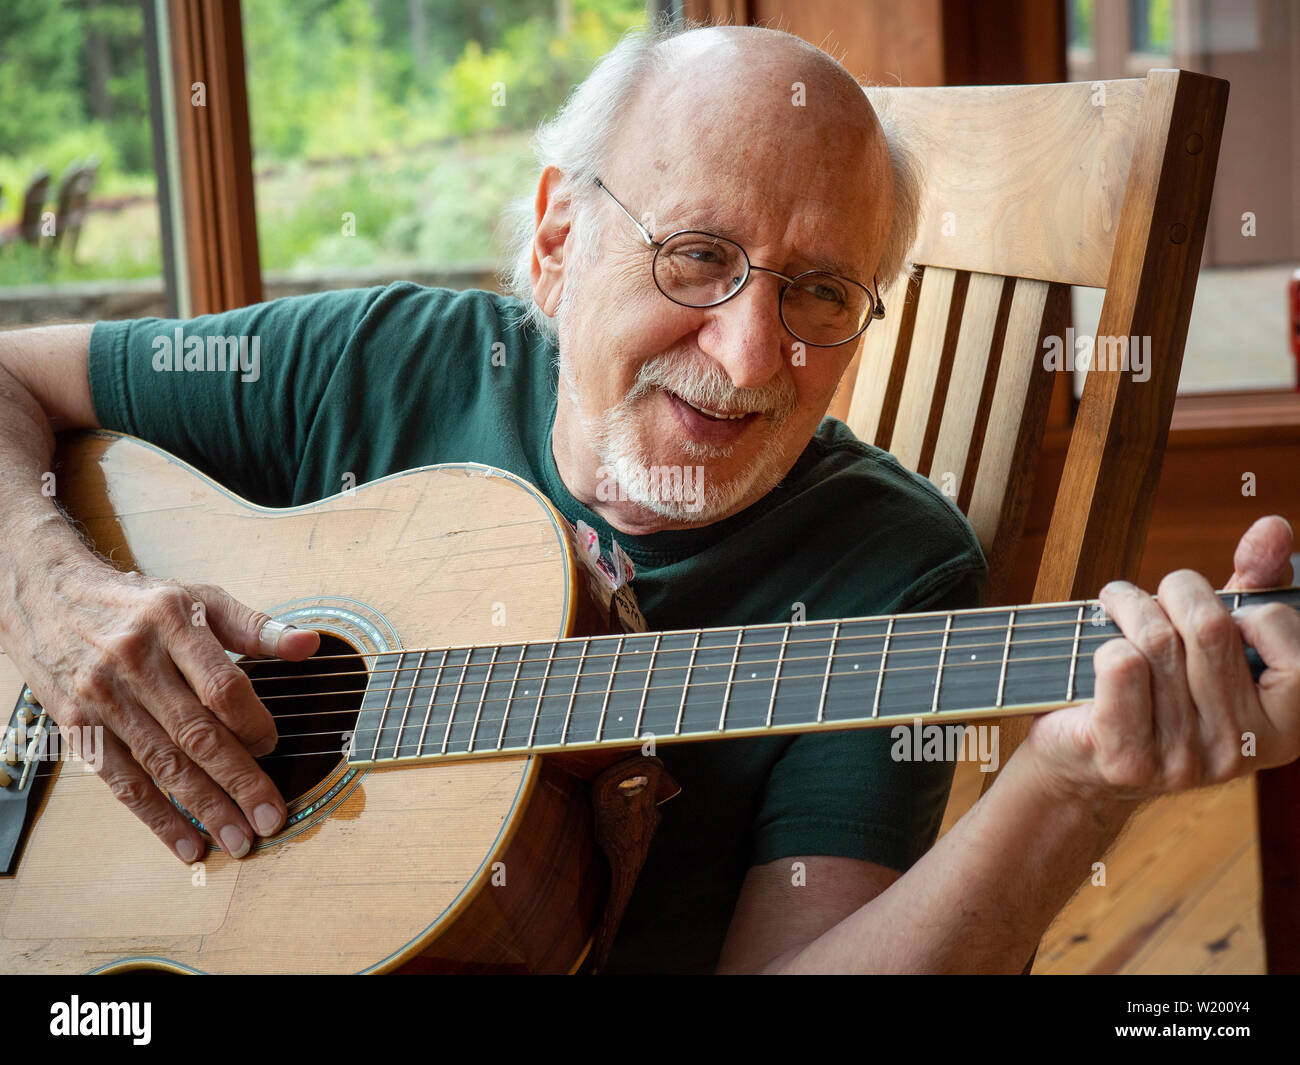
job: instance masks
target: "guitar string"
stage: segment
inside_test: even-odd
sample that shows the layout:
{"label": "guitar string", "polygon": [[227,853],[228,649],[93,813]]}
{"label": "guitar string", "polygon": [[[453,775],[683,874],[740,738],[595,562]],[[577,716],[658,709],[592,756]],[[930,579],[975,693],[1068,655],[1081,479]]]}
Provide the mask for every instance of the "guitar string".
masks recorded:
{"label": "guitar string", "polygon": [[[487,680],[489,671],[495,673],[520,664],[518,658],[468,662],[464,659],[440,664],[409,664],[393,670],[376,670],[371,676],[412,672],[418,674],[413,685],[396,685],[397,676],[390,685],[378,687],[331,689],[300,693],[257,693],[260,701],[295,699],[336,695],[399,694],[412,691],[432,690],[434,700],[443,687],[505,684],[506,676]],[[944,655],[942,669],[944,677],[963,669],[992,669],[1001,667],[1002,657],[981,662],[952,661],[950,656],[974,650],[988,649],[1007,650],[1006,642],[967,644],[949,642],[946,648],[942,645],[919,648],[889,648],[884,669],[885,675],[915,672],[935,673],[940,667],[937,661],[917,665],[893,664],[896,658],[908,655]],[[1113,634],[1088,634],[1079,636],[1079,649],[1067,654],[1006,657],[1008,665],[1083,661],[1092,644],[1114,638]],[[781,656],[774,658],[737,659],[737,666],[766,666],[776,663],[782,666],[804,662],[826,662],[826,652],[808,656]],[[580,667],[577,673],[546,672],[525,679],[546,683],[608,677],[604,669],[588,671]],[[366,675],[364,671],[343,672],[269,678],[250,676],[254,690],[271,682],[312,679],[317,680]],[[880,650],[841,650],[850,637],[839,639],[833,661],[837,665],[852,663],[856,659],[881,658]],[[729,666],[728,660],[703,665],[696,659],[682,663],[656,662],[652,670],[655,675],[675,670],[697,670]],[[672,682],[611,689],[615,692],[680,690],[681,684]],[[1073,636],[1010,643],[1011,650],[1020,650],[1035,644],[1073,643]],[[780,681],[825,678],[827,670],[793,675],[782,671]],[[692,655],[692,647],[666,649],[660,646],[656,657]],[[702,680],[691,683],[692,688],[728,684],[726,680]],[[599,656],[565,656],[552,661],[590,661]],[[437,672],[438,680],[421,682],[419,674]],[[546,665],[548,660],[539,658],[522,660],[527,664]],[[830,671],[831,678],[850,675],[848,671]],[[633,662],[626,676],[643,671]],[[880,671],[878,667],[856,675],[874,676]],[[501,702],[510,700],[494,697],[486,702]],[[829,639],[803,641],[830,644]],[[756,678],[761,683],[770,683],[770,678]],[[709,649],[725,651],[724,645]],[[311,716],[286,714],[281,717]]]}
{"label": "guitar string", "polygon": [[[408,687],[378,690],[396,694],[400,692],[433,688],[430,707],[436,702],[438,690],[443,684],[450,686],[453,681],[440,679],[446,668],[456,669],[458,665],[467,675],[457,680],[458,685],[480,686],[487,688],[494,684],[504,683],[504,679],[490,680],[489,663],[468,663],[468,669],[478,667],[485,671],[483,677],[476,679],[468,679],[467,660],[449,666],[444,662],[441,667],[429,666],[419,667],[412,665],[404,666],[391,670],[376,671],[372,674],[391,672],[396,673],[414,669],[417,674],[416,683]],[[731,685],[759,684],[766,688],[769,684],[786,683],[799,680],[824,679],[826,674],[822,672],[803,674],[784,674],[770,678],[744,678],[730,681]],[[379,708],[364,709],[359,707],[328,711],[311,711],[298,714],[284,714],[276,716],[276,720],[285,720],[296,717],[318,717],[336,714],[349,714],[359,718],[362,713],[376,713]],[[334,695],[355,694],[365,695],[371,688],[359,690],[330,690],[297,695],[292,694],[262,696],[267,699],[286,698],[317,698]],[[315,674],[269,678],[253,677],[254,685],[272,680],[294,680],[317,679],[355,675],[359,671],[342,671],[334,673]],[[653,684],[627,688],[611,687],[608,695],[637,692],[678,691],[683,686],[671,684],[657,685]],[[1068,655],[1051,655],[1013,659],[1018,664],[1037,662],[1078,661],[1080,656],[1075,652]],[[747,661],[744,665],[765,665],[773,661],[782,665],[801,661],[822,660],[824,656],[820,654],[803,658],[787,656],[779,659],[758,659]],[[972,665],[968,662],[948,663],[943,664],[944,674],[962,668],[980,668],[989,669],[1001,667],[1001,662],[989,661]],[[908,672],[926,672],[937,671],[938,663],[934,665],[906,666],[885,666],[885,674]],[[300,757],[316,757],[338,753],[335,747],[319,751],[298,752],[291,754],[270,754],[265,758]],[[941,646],[922,648],[897,648],[889,652],[889,657],[906,654],[928,654],[945,648]],[[1074,639],[1073,631],[1058,637],[1039,640],[1020,641],[1012,646],[1022,647],[1035,643],[1058,643]],[[420,685],[418,675],[423,669],[439,669],[439,680],[430,685]],[[1027,623],[1024,627],[1071,626],[1072,630],[1079,628],[1079,621],[1057,620],[1059,621]],[[973,649],[1006,646],[1002,643],[988,644],[953,644],[949,642],[947,650],[967,651]],[[529,679],[546,682],[579,678],[584,674],[580,671],[576,674],[550,674]],[[884,639],[886,634],[856,634],[842,637],[840,642],[845,643],[854,640]],[[655,671],[708,668],[694,664],[656,665]],[[280,736],[281,740],[314,736],[333,735],[333,732],[313,732],[295,733],[291,732]],[[372,726],[361,731],[387,732],[397,727],[404,734],[407,730],[406,725],[384,722],[381,729],[376,729]],[[484,705],[488,703],[511,702],[509,698],[485,698],[477,704],[476,719],[480,719]],[[1080,645],[1086,640],[1099,641],[1112,638],[1113,633],[1091,634],[1079,634]],[[564,691],[545,693],[539,690],[539,707],[532,712],[535,717],[540,710],[540,702],[544,699],[564,698]],[[990,631],[1004,627],[998,626],[989,626],[967,629],[947,630],[948,634]],[[581,715],[600,713],[572,708],[565,715],[567,721],[573,722]],[[828,638],[812,637],[795,641],[787,641],[787,646],[793,646],[799,643],[830,643]],[[856,657],[869,657],[877,653],[872,651],[855,654],[836,655],[836,661],[846,662]],[[589,656],[564,656],[552,660],[559,662],[570,660],[584,660],[588,658],[615,657],[610,655],[593,655]],[[700,688],[707,686],[726,685],[728,681],[707,681],[701,680],[690,686]],[[895,637],[912,637],[946,630],[925,630],[913,633],[893,633]],[[690,648],[661,649],[660,654],[685,654]],[[912,713],[927,713],[932,712],[928,710],[885,715],[886,719],[908,716]],[[414,653],[414,652],[388,651],[370,653],[376,655]],[[451,718],[461,706],[459,699],[454,699]],[[867,671],[859,676],[877,676],[879,669]],[[504,660],[495,664],[508,666],[520,660]],[[771,646],[770,642],[740,646],[747,647]],[[272,659],[250,660],[248,664],[276,661]],[[1015,704],[993,704],[998,708],[1006,708]],[[341,658],[360,657],[357,655],[327,656]],[[714,650],[726,650],[727,645],[719,644]],[[608,637],[591,637],[592,640],[604,638],[619,639],[616,635]],[[418,727],[412,724],[409,731],[414,734]],[[811,622],[808,624],[834,624],[830,622]],[[427,724],[418,728],[427,733]],[[628,635],[643,636],[652,634],[637,633]],[[986,707],[960,708],[963,709],[986,709]],[[647,669],[647,680],[652,672]],[[1012,627],[1014,636],[1017,625]],[[726,663],[714,663],[718,667]],[[524,645],[500,645],[505,646],[528,646]],[[475,647],[463,648],[472,651]],[[681,630],[688,633],[695,630]]]}
{"label": "guitar string", "polygon": [[[698,689],[730,684],[733,689],[739,686],[752,685],[767,691],[779,684],[787,684],[794,681],[824,679],[825,672],[783,674],[767,677],[712,681],[702,680],[694,683],[690,687]],[[408,727],[393,721],[384,721],[381,728],[369,726],[352,730],[355,736],[356,732],[379,734],[380,738],[386,733],[391,733],[396,729],[404,738],[409,737],[414,741],[421,735],[427,736],[430,721],[419,725],[413,723]],[[319,710],[273,715],[276,721],[305,717],[320,718],[343,714],[348,715],[360,722],[362,713],[380,713],[384,708],[371,708],[351,707],[334,710]],[[651,684],[624,688],[614,687],[609,688],[609,697],[619,694],[666,692],[678,693],[683,685],[667,683],[660,685]],[[523,699],[516,695],[513,700],[509,698],[485,698],[480,701],[468,700],[464,705],[457,699],[453,699],[453,707],[448,719],[454,719],[456,712],[467,707],[470,701],[477,707],[474,719],[481,721],[483,708],[490,703],[509,703]],[[306,757],[339,754],[339,747],[329,747],[321,750],[289,753],[272,753],[257,760],[262,761],[286,757]],[[601,711],[581,709],[575,706],[566,711],[565,718],[571,726],[575,723],[585,723],[588,717],[600,715]],[[351,694],[364,694],[364,691],[339,691],[327,690],[286,696],[268,696],[262,698],[319,698],[336,695]],[[337,735],[336,729],[324,732],[288,732],[279,734],[279,742],[316,736]],[[1000,669],[1002,664],[1000,660],[975,664],[968,663],[956,663],[944,667],[945,672],[962,668]],[[899,673],[936,672],[937,663],[933,666],[927,665],[886,667],[886,677],[892,670]],[[1078,660],[1072,655],[1043,656],[1014,659],[1017,664],[1035,662],[1054,662],[1068,660]],[[418,691],[422,688],[436,688],[445,683],[450,688],[454,683],[449,680],[432,685],[417,685],[391,689],[391,695],[407,691]],[[539,703],[545,699],[573,698],[573,692],[561,690],[554,692],[539,691],[538,698]],[[933,712],[927,710],[911,710],[884,715],[877,720],[888,720]],[[457,683],[489,687],[493,684],[505,683],[505,678],[489,682],[484,679],[463,681]],[[962,707],[958,710],[1005,709],[1017,704],[995,703],[991,706]],[[878,677],[879,669],[856,673],[844,673],[839,676]],[[685,665],[664,665],[655,667],[655,671],[687,669],[692,667]],[[801,658],[785,658],[784,662],[823,660],[825,656],[818,655]],[[548,679],[573,679],[575,674],[553,675]],[[843,657],[846,662],[853,658],[867,656],[850,654]],[[513,750],[525,750],[529,748],[501,748],[502,753]],[[430,700],[431,710],[437,696],[436,689]],[[531,712],[531,717],[536,717],[540,710],[540,705]],[[932,691],[924,696],[927,702],[932,701]],[[446,729],[448,723],[438,721],[438,726]],[[529,679],[541,681],[548,678],[536,677]],[[496,752],[497,748],[489,748],[486,753]],[[388,695],[390,689],[377,689]],[[999,645],[968,645],[990,647]],[[386,710],[393,711],[394,707],[388,706]],[[532,698],[526,689],[525,696]],[[762,662],[780,661],[768,659]],[[706,668],[695,664],[694,668]],[[870,717],[856,720],[872,720]],[[901,650],[890,653],[905,653]],[[507,662],[502,664],[508,666],[513,663]],[[690,649],[679,649],[683,653]],[[430,752],[431,756],[436,756],[436,752]],[[749,664],[763,664],[757,661]],[[600,694],[590,691],[586,694]],[[508,708],[503,718],[509,714]],[[628,739],[644,738],[637,736]],[[419,739],[421,746],[425,741]],[[466,721],[459,724],[464,727]],[[486,662],[478,665],[487,666]],[[711,732],[718,730],[705,730]]]}
{"label": "guitar string", "polygon": [[[446,702],[438,709],[451,709],[449,717],[454,725],[465,728],[471,720],[467,717],[458,722],[454,721],[455,715],[472,705],[476,707],[474,719],[482,722],[484,709],[490,704],[522,702],[524,697],[532,698],[531,691],[525,690],[523,696],[516,695],[513,700],[508,698],[475,699],[471,697],[462,702],[453,698],[451,708]],[[422,724],[412,723],[404,725],[395,719],[384,721],[381,729],[371,725],[358,728],[354,732],[389,734],[400,733],[404,740],[423,743],[421,736],[427,737],[430,727],[435,723],[432,719]],[[749,686],[761,687],[764,693],[776,684],[786,684],[800,680],[824,680],[825,673],[783,674],[779,677],[741,678],[730,681],[730,687]],[[351,707],[335,710],[319,710],[274,715],[277,722],[303,717],[322,718],[337,715],[347,715],[360,721],[362,713],[383,713],[385,708],[378,707],[364,708]],[[682,684],[661,684],[609,688],[609,696],[633,694],[643,692],[656,693],[671,692],[675,698],[682,689]],[[571,725],[585,725],[591,717],[598,717],[602,710],[581,708],[575,705],[566,710],[564,718]],[[572,687],[567,690],[562,687],[558,691],[544,692],[539,690],[538,701],[574,698]],[[280,735],[281,740],[298,739],[309,736],[337,735],[336,729],[325,732],[285,732]],[[994,703],[948,710],[953,713],[961,710],[1004,709],[1018,704]],[[483,679],[464,681],[461,686],[472,688],[476,686],[489,687],[506,681],[502,679],[485,683]],[[1043,656],[1014,660],[1018,663],[1025,662],[1059,661],[1070,656]],[[898,672],[935,672],[931,666],[897,666]],[[690,686],[697,689],[726,685],[728,681],[706,681],[702,680]],[[884,715],[889,718],[908,716],[915,713],[931,713],[928,706],[922,710],[900,711]],[[303,698],[325,696],[336,694],[356,694],[325,691],[291,698]],[[846,673],[839,676],[877,677],[877,669],[855,674]],[[416,686],[392,689],[394,694],[432,686]],[[520,720],[530,720],[538,715],[540,707],[536,707]],[[980,664],[989,669],[1001,668],[999,661]],[[924,701],[928,704],[933,700],[933,688],[924,694]],[[689,668],[683,665],[661,667],[674,670]],[[446,728],[448,723],[438,719],[436,725],[440,728]],[[396,713],[399,709],[388,705],[387,711]],[[431,710],[436,699],[436,691],[430,701]],[[497,723],[495,716],[491,715],[487,720]],[[592,691],[583,694],[596,695],[601,693]],[[448,681],[446,686],[451,687],[453,682]],[[529,678],[540,681],[543,677]]]}
{"label": "guitar string", "polygon": [[[570,643],[576,645],[585,637],[567,637],[556,641],[528,641],[503,644],[461,645],[450,647],[395,649],[383,651],[367,651],[335,656],[314,656],[293,664],[304,664],[331,659],[425,655],[439,652],[488,650],[496,648],[563,646]],[[641,648],[626,648],[626,641],[633,638],[649,639],[657,635],[679,635],[676,629],[671,633],[630,633],[618,636],[588,638],[590,643],[598,639],[624,640],[624,644],[612,653],[605,652],[557,656],[549,660],[557,663],[572,661],[594,661],[639,652]],[[310,674],[287,674],[256,678],[262,681],[299,680],[323,678],[363,673],[372,677],[390,673],[404,672],[415,667],[407,663],[391,668],[368,670],[343,670]],[[836,645],[857,641],[914,639],[918,637],[944,633],[945,629],[901,631],[896,628],[890,633],[841,633]],[[1055,626],[1070,626],[1070,633],[1061,636],[1017,641],[1015,646],[1024,646],[1037,642],[1056,642],[1073,639],[1073,630],[1078,627],[1075,621],[1058,621],[1013,626],[1013,638],[1018,631]],[[739,643],[742,649],[748,650],[767,647],[797,647],[801,644],[828,643],[829,636]],[[1008,625],[946,630],[951,640],[951,636],[996,631],[1005,632]],[[244,669],[289,660],[277,659],[244,659],[235,663]],[[734,649],[737,643],[730,641],[711,645],[706,649],[724,651]],[[914,650],[923,653],[942,647],[942,643],[920,648],[899,649],[899,654]],[[964,644],[965,647],[1002,647],[1004,640],[989,644]],[[678,651],[689,651],[690,647],[676,648],[661,648],[660,653],[674,653]],[[835,623],[818,621],[810,624],[831,626]],[[689,635],[695,630],[680,630],[681,635]],[[1112,625],[1110,635],[1119,634]],[[519,659],[510,659],[505,661],[515,662]],[[540,659],[529,659],[525,661],[540,661]],[[438,668],[427,665],[421,668]],[[1104,634],[1092,633],[1090,637]],[[462,659],[456,664],[464,664]]]}
{"label": "guitar string", "polygon": [[[1107,627],[1110,632],[1103,634],[1089,634],[1088,638],[1111,638],[1122,634],[1108,615],[1104,622],[1061,619],[1050,621],[1016,622],[1010,625],[973,626],[968,628],[940,628],[900,632],[896,627],[892,632],[868,633],[841,633],[839,642],[906,638],[910,640],[922,636],[948,634],[951,642],[951,636],[985,632],[1004,632],[1010,627],[1014,641],[1017,632],[1045,628],[1068,628],[1068,634],[1037,641],[1031,639],[1016,641],[1015,646],[1022,646],[1035,642],[1056,642],[1073,638],[1073,631],[1085,625],[1092,628]],[[488,650],[494,647],[559,647],[585,640],[589,643],[600,641],[625,641],[636,638],[649,639],[657,636],[687,636],[708,631],[728,633],[749,628],[742,626],[711,630],[697,629],[669,630],[661,633],[651,632],[637,632],[586,637],[566,637],[553,641],[539,640],[492,644],[456,645],[425,648],[399,648],[381,651],[369,650],[324,656],[312,656],[300,662],[305,663],[369,657],[401,656],[463,650]],[[630,652],[621,648],[614,651],[553,657],[552,661],[557,662],[581,660],[585,661],[616,657]],[[341,675],[354,671],[339,671],[314,674],[291,674],[259,678],[267,682],[275,680],[302,680]],[[285,659],[272,658],[244,658],[235,663],[245,669]],[[784,641],[785,647],[795,647],[802,643],[822,643],[828,641],[829,636],[814,636]],[[791,629],[817,625],[834,626],[834,621],[817,620],[796,624],[775,623],[777,628],[785,627]],[[745,649],[782,646],[783,640],[773,640],[739,644]],[[371,676],[401,672],[414,668],[410,665],[400,665],[391,669],[378,669],[366,672]],[[863,619],[845,619],[841,625],[882,621],[887,619],[867,618]],[[726,650],[737,645],[729,641],[708,647],[712,650]],[[665,648],[660,651],[674,652],[691,648]],[[1000,640],[997,644],[967,645],[977,647],[1002,645]],[[896,615],[895,620],[906,619],[914,615]],[[927,647],[913,649],[922,652],[938,649]]]}
{"label": "guitar string", "polygon": [[[372,678],[390,674],[398,674],[411,671],[438,671],[440,675],[446,671],[466,668],[467,659],[430,664],[427,660],[422,665],[407,664],[391,669],[359,670],[267,677],[253,675],[249,677],[255,684],[301,680],[321,680],[353,676],[368,676]],[[875,634],[858,636],[840,636],[836,642],[836,661],[879,654],[879,649],[839,650],[852,641],[875,639]],[[639,648],[610,655],[591,655],[559,656],[549,659],[522,659],[527,663],[591,662],[600,659],[616,658],[622,655],[641,653]],[[746,665],[765,665],[775,661],[786,663],[824,660],[828,656],[824,652],[809,656],[783,655],[776,659],[770,658],[745,659]],[[891,660],[897,656],[913,654],[928,654],[945,649],[942,643],[934,646],[893,648],[888,652]],[[1073,641],[1073,634],[1056,638],[1022,640],[1011,645],[1017,648],[1024,648],[1036,644],[1068,642]],[[1005,647],[1005,641],[989,643],[955,644],[950,641],[946,649],[957,647],[964,651]],[[480,668],[516,665],[520,658],[499,659],[494,664],[484,661],[468,662],[469,668]],[[572,679],[577,675],[594,676],[597,672],[580,667],[577,673],[547,673],[550,679]],[[657,655],[690,654],[692,647],[666,648],[659,646]],[[830,643],[829,639],[810,638],[806,640],[785,642],[784,647],[796,647],[800,644]],[[761,643],[741,644],[742,649],[776,646],[783,646],[779,640]],[[364,689],[344,690],[325,694],[363,694],[372,689],[368,686]],[[706,649],[721,651],[735,650],[736,644],[720,644]],[[893,639],[911,638],[913,634],[894,632]],[[426,653],[417,651],[398,652],[382,652],[382,655]],[[271,695],[267,698],[295,698],[293,692],[282,695]],[[1105,634],[1089,634],[1088,639],[1105,638]],[[904,669],[925,667],[890,666],[886,669]],[[658,668],[668,669],[684,667],[666,665]],[[530,646],[517,644],[509,644],[502,647]],[[393,687],[394,692],[404,691],[409,689]],[[542,642],[533,646],[549,646]],[[415,687],[428,687],[418,683]],[[445,683],[440,679],[435,685]],[[727,662],[714,663],[723,666]],[[953,668],[960,664],[954,663]]]}

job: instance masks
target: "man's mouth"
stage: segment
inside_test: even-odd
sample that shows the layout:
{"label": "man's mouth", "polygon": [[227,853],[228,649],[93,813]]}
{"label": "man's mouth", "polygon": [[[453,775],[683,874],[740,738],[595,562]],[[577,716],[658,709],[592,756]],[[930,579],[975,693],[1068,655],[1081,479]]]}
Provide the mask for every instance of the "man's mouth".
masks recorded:
{"label": "man's mouth", "polygon": [[694,405],[676,393],[665,390],[665,394],[681,427],[689,437],[699,442],[719,447],[725,447],[737,441],[760,416],[758,412],[748,411],[718,411]]}
{"label": "man's mouth", "polygon": [[735,412],[718,411],[692,403],[676,393],[669,393],[669,395],[684,403],[697,412],[713,420],[726,421],[732,421],[741,420],[756,412],[743,411]]}

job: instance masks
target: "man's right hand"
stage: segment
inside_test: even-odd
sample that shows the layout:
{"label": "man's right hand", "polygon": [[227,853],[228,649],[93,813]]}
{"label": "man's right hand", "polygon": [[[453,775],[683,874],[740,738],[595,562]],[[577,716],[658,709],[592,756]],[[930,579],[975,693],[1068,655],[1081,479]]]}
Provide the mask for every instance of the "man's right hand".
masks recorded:
{"label": "man's right hand", "polygon": [[[49,714],[73,744],[84,726],[102,727],[100,774],[116,797],[184,862],[195,862],[204,852],[204,839],[160,788],[174,796],[236,859],[249,853],[255,834],[267,836],[281,828],[287,812],[284,800],[253,759],[269,754],[278,740],[274,722],[245,673],[224,651],[260,655],[259,635],[269,618],[240,603],[220,588],[122,573],[86,555],[84,561],[67,562],[26,583],[16,603],[22,627],[6,635],[6,649]],[[315,632],[290,628],[279,635],[276,657],[298,661],[315,652],[320,640]]]}
{"label": "man's right hand", "polygon": [[[237,858],[249,853],[254,835],[276,832],[286,816],[285,802],[253,759],[271,751],[277,739],[273,718],[255,696],[249,679],[222,649],[253,655],[263,653],[258,638],[266,619],[217,588],[119,572],[92,555],[43,491],[58,430],[99,428],[89,381],[90,325],[66,325],[0,333],[0,480],[6,494],[0,517],[0,642],[74,748],[82,726],[102,726],[103,754],[98,770],[116,796],[184,862],[196,860],[204,850],[204,839],[160,789],[165,788]],[[315,651],[320,637],[307,629],[281,633],[275,651],[280,658],[300,660]]]}

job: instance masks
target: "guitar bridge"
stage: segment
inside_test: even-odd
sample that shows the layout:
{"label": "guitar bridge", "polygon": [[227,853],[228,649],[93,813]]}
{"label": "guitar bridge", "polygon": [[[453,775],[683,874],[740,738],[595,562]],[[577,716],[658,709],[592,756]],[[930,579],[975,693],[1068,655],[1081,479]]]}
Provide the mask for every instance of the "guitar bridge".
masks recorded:
{"label": "guitar bridge", "polygon": [[39,770],[48,747],[46,740],[53,723],[29,687],[24,686],[17,698],[8,721],[0,749],[0,875],[10,875],[15,871],[19,852],[34,810],[51,774]]}

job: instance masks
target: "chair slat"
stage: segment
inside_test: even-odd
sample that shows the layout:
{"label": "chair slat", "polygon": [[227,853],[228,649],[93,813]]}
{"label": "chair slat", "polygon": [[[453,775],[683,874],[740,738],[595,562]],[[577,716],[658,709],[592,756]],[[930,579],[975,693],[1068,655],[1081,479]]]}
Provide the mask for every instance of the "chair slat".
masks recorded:
{"label": "chair slat", "polygon": [[906,288],[900,287],[884,319],[867,330],[864,335],[846,423],[860,439],[888,449],[901,380],[916,310],[918,279],[910,282]]}
{"label": "chair slat", "polygon": [[889,447],[902,464],[921,473],[926,473],[927,446],[932,447],[937,428],[937,405],[941,403],[947,386],[943,379],[943,368],[951,365],[968,276],[948,269],[929,268],[923,277],[898,411]]}
{"label": "chair slat", "polygon": [[1052,390],[1053,377],[1043,364],[1043,338],[1064,333],[1068,302],[1068,286],[1025,279],[1015,279],[996,381],[967,516],[982,544],[990,566],[990,584],[993,601],[1000,601],[1010,574],[1015,548],[1019,541]]}
{"label": "chair slat", "polygon": [[930,478],[942,491],[954,493],[958,506],[964,511],[968,511],[988,408],[987,400],[998,365],[997,355],[1001,352],[1014,284],[1001,276],[975,272],[970,277],[950,380],[929,474]]}

